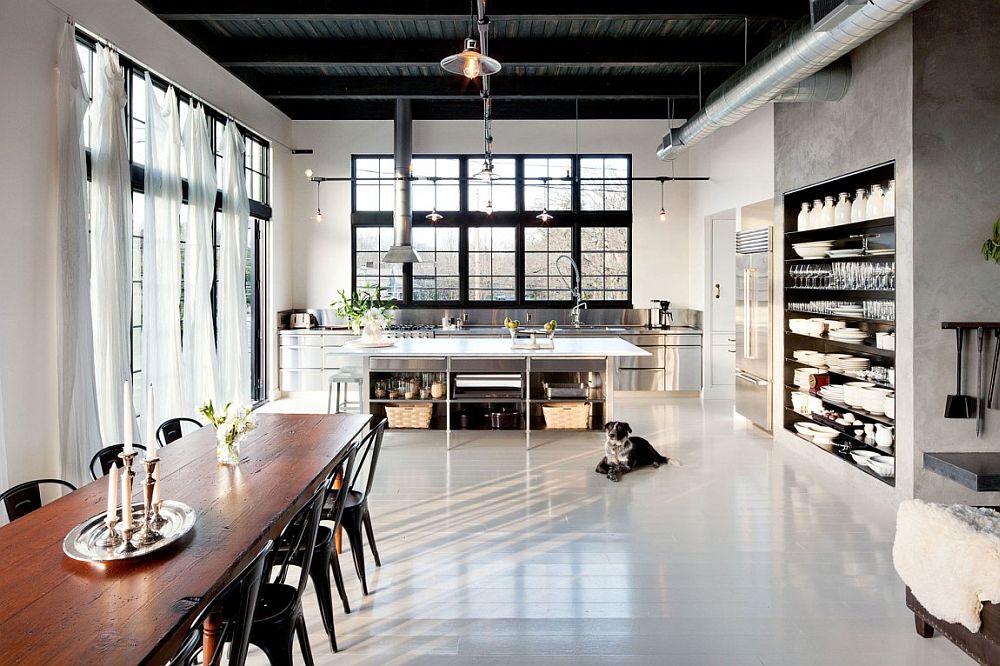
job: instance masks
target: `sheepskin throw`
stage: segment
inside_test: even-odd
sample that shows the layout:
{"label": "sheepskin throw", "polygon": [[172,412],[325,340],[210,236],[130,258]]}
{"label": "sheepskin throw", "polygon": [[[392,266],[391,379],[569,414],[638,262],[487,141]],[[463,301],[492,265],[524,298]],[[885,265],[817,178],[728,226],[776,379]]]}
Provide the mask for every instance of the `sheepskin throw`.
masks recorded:
{"label": "sheepskin throw", "polygon": [[898,510],[893,559],[898,574],[920,603],[934,616],[947,622],[961,624],[974,633],[979,631],[981,624],[980,615],[983,601],[1000,602],[1000,512],[961,505],[944,505],[912,500],[901,503]]}

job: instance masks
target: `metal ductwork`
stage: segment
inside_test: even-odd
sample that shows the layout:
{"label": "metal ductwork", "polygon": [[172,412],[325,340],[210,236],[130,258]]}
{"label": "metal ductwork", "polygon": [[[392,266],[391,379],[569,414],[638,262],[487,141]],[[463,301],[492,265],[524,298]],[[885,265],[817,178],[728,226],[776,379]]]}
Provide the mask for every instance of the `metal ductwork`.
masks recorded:
{"label": "metal ductwork", "polygon": [[382,259],[382,263],[418,263],[422,261],[419,254],[412,248],[412,221],[411,180],[413,128],[411,104],[409,99],[397,99],[395,105],[394,128],[394,211],[393,219],[394,242]]}
{"label": "metal ductwork", "polygon": [[[822,101],[808,95],[809,83],[805,89],[796,87],[805,80],[900,20],[903,16],[924,4],[928,0],[872,0],[868,4],[824,32],[815,31],[808,17],[796,24],[790,31],[767,47],[710,95],[703,108],[682,125],[666,134],[657,149],[657,158],[669,161],[722,126],[732,125],[758,108],[778,97],[786,101]],[[791,89],[787,95],[781,94]]]}

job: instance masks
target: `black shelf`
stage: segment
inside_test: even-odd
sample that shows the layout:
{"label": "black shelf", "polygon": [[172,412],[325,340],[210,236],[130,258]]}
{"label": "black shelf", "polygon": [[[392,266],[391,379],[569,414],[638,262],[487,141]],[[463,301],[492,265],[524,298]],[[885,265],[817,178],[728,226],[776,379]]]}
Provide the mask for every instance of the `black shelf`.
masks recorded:
{"label": "black shelf", "polygon": [[863,467],[854,462],[852,458],[847,454],[843,454],[835,450],[831,451],[820,446],[800,435],[792,429],[791,433],[796,437],[822,451],[838,458],[854,468],[882,482],[891,487],[895,487],[895,477],[884,477],[877,474],[867,466]]}
{"label": "black shelf", "polygon": [[783,287],[786,292],[821,294],[833,297],[840,295],[845,296],[869,299],[873,299],[890,300],[885,296],[895,296],[895,289],[864,290],[854,289],[845,289],[821,287]]}
{"label": "black shelf", "polygon": [[800,263],[824,263],[848,261],[857,261],[886,259],[893,260],[895,256],[895,252],[891,253],[885,253],[877,255],[846,256],[842,257],[827,257],[811,259],[804,258],[784,259],[785,263],[791,264]]}
{"label": "black shelf", "polygon": [[[855,415],[884,425],[895,426],[895,421],[887,416],[881,415],[875,415],[862,409],[849,406],[845,403],[835,401],[825,398],[819,394],[809,391],[808,394],[821,400],[825,404],[834,407],[839,410],[850,412]],[[786,384],[784,388],[794,391],[801,391],[798,387],[791,386]]]}
{"label": "black shelf", "polygon": [[[868,230],[886,227],[893,227],[895,222],[895,216],[889,216],[864,221],[815,229],[788,231],[784,235],[788,244],[803,242],[823,240],[848,240],[851,235]],[[797,211],[791,219],[797,219]]]}
{"label": "black shelf", "polygon": [[878,348],[872,345],[857,343],[837,341],[826,336],[814,336],[787,331],[786,335],[794,336],[805,339],[823,342],[833,347],[852,351],[856,353],[876,356],[893,359],[895,358],[895,351]]}
{"label": "black shelf", "polygon": [[[866,379],[846,373],[834,371],[826,367],[826,371],[830,376],[845,379],[851,381],[865,381],[872,382],[877,387],[895,391],[895,387],[888,384],[868,379]],[[817,367],[808,363],[792,358],[786,358],[785,363],[794,363],[806,367],[816,368]]]}
{"label": "black shelf", "polygon": [[605,403],[605,398],[581,398],[559,397],[557,398],[547,399],[537,398],[533,398],[528,401],[533,404],[552,403],[577,403],[581,402],[596,403]]}
{"label": "black shelf", "polygon": [[417,403],[428,403],[443,404],[447,402],[445,399],[404,399],[406,398],[390,399],[386,398],[382,399],[370,398],[369,403],[373,404],[396,403],[414,404]]}
{"label": "black shelf", "polygon": [[527,401],[523,398],[491,398],[485,397],[483,398],[452,398],[450,401],[451,404],[504,404],[523,403]]}

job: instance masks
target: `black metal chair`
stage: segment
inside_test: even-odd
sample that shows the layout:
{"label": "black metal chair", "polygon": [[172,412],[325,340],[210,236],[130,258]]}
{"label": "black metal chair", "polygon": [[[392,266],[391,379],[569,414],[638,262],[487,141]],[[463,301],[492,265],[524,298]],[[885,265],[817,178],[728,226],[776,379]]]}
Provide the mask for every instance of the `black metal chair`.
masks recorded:
{"label": "black metal chair", "polygon": [[37,509],[42,506],[41,489],[41,484],[53,484],[65,487],[72,491],[77,489],[74,485],[66,481],[58,479],[39,479],[18,484],[0,493],[0,502],[4,505],[9,521],[13,521]]}
{"label": "black metal chair", "polygon": [[[341,526],[341,518],[348,490],[345,486],[339,489],[328,489],[328,499],[332,498],[331,516],[323,519],[334,521],[333,529],[321,524],[318,530],[309,570],[317,598],[324,627],[330,639],[331,647],[334,652],[338,651],[335,633],[330,575],[331,569],[346,613],[351,613],[335,544],[334,536]],[[354,465],[359,443],[354,443],[342,465],[345,470],[345,478],[349,478]],[[292,563],[301,567],[304,553],[300,551],[293,556]],[[332,484],[332,478],[327,482]]]}
{"label": "black metal chair", "polygon": [[[125,444],[115,444],[103,448],[96,453],[91,460],[89,466],[90,472],[94,480],[107,475],[113,465],[122,468],[121,460],[118,456],[123,450]],[[145,452],[146,449],[144,445],[135,444],[134,449]],[[95,468],[96,463],[99,463],[100,475]]]}
{"label": "black metal chair", "polygon": [[[362,453],[351,475],[344,475],[344,484],[348,491],[341,520],[343,527],[349,538],[353,560],[365,595],[369,594],[366,579],[362,535],[361,531],[363,526],[377,568],[381,566],[380,559],[374,537],[368,504],[368,497],[370,496],[383,437],[388,422],[385,418],[372,428],[358,444],[358,451]],[[370,457],[367,472],[367,479],[363,493],[354,487],[358,482],[365,468],[365,461]],[[333,502],[327,501],[327,508],[324,512],[324,519],[332,519]]]}
{"label": "black metal chair", "polygon": [[[262,582],[266,563],[272,551],[273,541],[268,541],[262,550],[240,574],[201,611],[193,623],[191,629],[182,646],[170,661],[171,666],[192,666],[201,662],[206,666],[214,666],[222,663],[225,646],[229,644],[228,666],[243,666],[246,661],[249,643],[249,636],[260,586]],[[202,625],[209,612],[221,610],[222,625],[217,644],[218,648],[210,661],[206,663],[201,659],[203,643]]]}
{"label": "black metal chair", "polygon": [[[303,508],[284,529],[278,539],[268,563],[268,580],[272,579],[271,573],[276,567],[277,575],[273,576],[273,582],[263,582],[260,588],[249,639],[249,643],[263,650],[272,666],[292,666],[292,643],[297,638],[305,663],[309,666],[314,665],[303,612],[302,597],[309,580],[309,573],[317,536],[322,508],[329,486],[327,479]],[[293,565],[293,558],[301,553],[298,583],[295,587],[286,583],[289,567]]]}
{"label": "black metal chair", "polygon": [[186,417],[176,417],[165,421],[161,423],[156,432],[156,442],[159,447],[165,446],[179,439],[184,435],[183,428],[183,423],[194,424],[196,430],[203,427],[201,423],[194,419]]}

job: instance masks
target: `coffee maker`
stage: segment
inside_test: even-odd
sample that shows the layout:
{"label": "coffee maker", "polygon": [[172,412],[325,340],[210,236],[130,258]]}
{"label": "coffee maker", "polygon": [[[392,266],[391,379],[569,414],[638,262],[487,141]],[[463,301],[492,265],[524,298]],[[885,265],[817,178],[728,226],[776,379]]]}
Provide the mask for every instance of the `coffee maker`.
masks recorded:
{"label": "coffee maker", "polygon": [[650,301],[652,305],[648,310],[648,322],[647,327],[651,329],[668,329],[672,324],[672,314],[669,309],[671,301],[658,299],[654,299]]}

